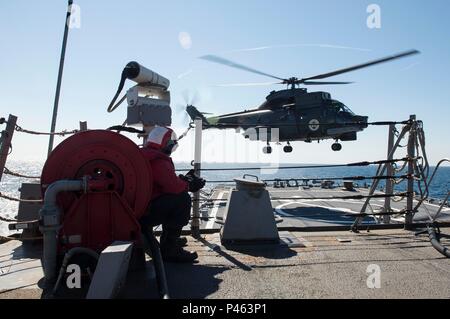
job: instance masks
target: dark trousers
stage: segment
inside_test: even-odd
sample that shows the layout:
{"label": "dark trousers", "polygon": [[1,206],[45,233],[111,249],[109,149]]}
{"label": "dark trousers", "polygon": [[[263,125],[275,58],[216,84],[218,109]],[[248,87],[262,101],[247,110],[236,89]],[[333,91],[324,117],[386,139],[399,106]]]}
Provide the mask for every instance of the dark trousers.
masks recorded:
{"label": "dark trousers", "polygon": [[181,233],[182,228],[187,225],[190,219],[191,205],[191,198],[188,192],[177,194],[165,194],[151,201],[145,215],[140,220],[142,230],[144,231],[151,227],[162,225],[163,232],[170,237],[179,237]]}

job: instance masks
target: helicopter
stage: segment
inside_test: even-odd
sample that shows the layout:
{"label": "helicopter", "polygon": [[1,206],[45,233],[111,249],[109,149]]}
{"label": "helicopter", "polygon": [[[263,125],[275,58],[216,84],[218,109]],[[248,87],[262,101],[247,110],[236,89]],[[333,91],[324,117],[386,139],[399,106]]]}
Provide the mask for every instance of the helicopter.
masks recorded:
{"label": "helicopter", "polygon": [[[206,55],[199,58],[201,59],[275,79],[279,82],[263,84],[282,84],[287,85],[287,89],[270,92],[266,99],[258,108],[206,118],[204,113],[200,112],[194,105],[187,105],[186,111],[192,120],[202,119],[203,129],[244,129],[244,137],[251,140],[266,141],[267,145],[262,149],[265,154],[273,153],[270,142],[287,142],[283,149],[285,153],[291,153],[294,149],[289,142],[298,141],[304,141],[308,143],[329,139],[335,140],[331,147],[333,151],[339,151],[343,148],[339,141],[357,141],[357,133],[368,127],[368,117],[354,114],[344,103],[332,98],[330,93],[322,91],[310,92],[299,86],[336,85],[350,84],[354,82],[316,81],[386,62],[420,53],[417,49],[404,52],[369,62],[305,78],[290,77],[284,78],[272,75],[229,60],[215,55]],[[248,86],[261,84],[240,84]]]}

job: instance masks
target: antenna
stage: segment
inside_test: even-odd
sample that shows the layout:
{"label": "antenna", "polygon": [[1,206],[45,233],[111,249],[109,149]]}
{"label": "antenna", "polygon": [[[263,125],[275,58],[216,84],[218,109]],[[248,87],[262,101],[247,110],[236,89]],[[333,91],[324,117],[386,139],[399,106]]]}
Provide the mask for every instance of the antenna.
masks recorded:
{"label": "antenna", "polygon": [[[70,19],[73,0],[68,0],[68,4],[67,13],[65,21],[64,35],[63,38],[61,54],[59,68],[57,84],[54,103],[52,120],[50,132],[53,133],[55,132],[56,123],[59,103],[60,93],[61,86],[64,66],[65,56],[69,27],[69,23]],[[54,135],[50,135],[49,141],[48,152],[48,156],[50,155],[53,149],[54,139]]]}

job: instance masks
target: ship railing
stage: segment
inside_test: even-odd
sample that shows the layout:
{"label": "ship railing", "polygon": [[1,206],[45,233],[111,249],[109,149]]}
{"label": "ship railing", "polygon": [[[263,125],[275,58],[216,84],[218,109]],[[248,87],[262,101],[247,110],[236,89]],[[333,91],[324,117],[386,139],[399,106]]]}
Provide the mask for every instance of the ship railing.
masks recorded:
{"label": "ship railing", "polygon": [[[354,215],[355,219],[352,229],[356,231],[365,216],[379,216],[378,222],[389,224],[391,215],[405,214],[405,228],[411,228],[413,217],[423,202],[429,198],[429,187],[442,163],[450,161],[446,159],[439,162],[433,173],[429,177],[430,169],[425,149],[425,136],[423,130],[423,125],[413,114],[408,121],[400,122],[404,125],[401,131],[397,131],[395,122],[385,122],[389,127],[389,132],[387,160],[367,161],[343,164],[319,165],[279,166],[278,170],[348,167],[362,167],[372,165],[378,165],[377,173],[373,176],[308,177],[264,179],[265,184],[272,183],[276,187],[311,187],[318,183],[323,187],[335,187],[334,181],[350,182],[372,180],[367,196],[353,195],[355,196],[333,197],[341,199],[346,198],[352,199],[357,197],[365,200],[359,214]],[[50,133],[27,130],[17,125],[17,117],[10,115],[8,120],[0,119],[0,124],[6,123],[8,127],[1,133],[0,156],[0,182],[3,173],[24,178],[40,178],[36,176],[30,176],[14,172],[5,167],[7,157],[10,153],[12,137],[15,131],[36,135],[66,136],[88,128],[85,122],[80,122],[80,130],[75,130]],[[236,171],[273,170],[273,166],[263,167],[202,168],[198,164],[196,168],[198,173],[212,171]],[[193,219],[200,219],[201,202],[206,202],[210,200],[204,193],[194,197],[194,204]],[[375,212],[370,204],[371,199],[384,197],[385,203],[382,210]],[[391,202],[406,199],[407,204],[404,210],[396,211],[391,208]],[[394,186],[402,182],[407,182],[407,188],[405,192],[399,193],[394,192]],[[396,151],[407,146],[407,157],[395,158]],[[211,184],[223,184],[234,183],[234,180],[207,180]],[[381,180],[385,181],[384,194],[375,193]],[[22,200],[0,194],[4,199],[20,201]],[[408,144],[404,146],[400,144],[408,135]],[[416,185],[420,194],[416,194],[414,187]],[[182,169],[176,171],[187,171],[190,169]],[[407,173],[400,173],[407,169]],[[198,129],[195,137],[199,135]],[[372,212],[367,212],[368,207]],[[414,199],[417,203],[414,207]]]}

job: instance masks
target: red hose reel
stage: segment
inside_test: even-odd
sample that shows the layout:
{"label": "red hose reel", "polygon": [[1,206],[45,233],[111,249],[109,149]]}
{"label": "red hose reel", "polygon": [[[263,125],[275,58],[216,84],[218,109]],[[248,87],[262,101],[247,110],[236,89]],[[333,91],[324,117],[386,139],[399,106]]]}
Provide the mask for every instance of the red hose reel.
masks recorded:
{"label": "red hose reel", "polygon": [[152,186],[152,176],[149,162],[144,158],[136,144],[124,136],[110,131],[98,130],[92,130],[78,133],[60,143],[51,154],[44,166],[40,180],[43,193],[49,185],[59,180],[74,180],[87,178],[89,186],[87,192],[69,192],[58,194],[57,203],[62,210],[61,227],[59,234],[59,251],[64,252],[73,247],[86,247],[97,251],[101,251],[115,241],[133,241],[138,242],[140,238],[140,227],[138,220],[144,214],[151,196]]}

